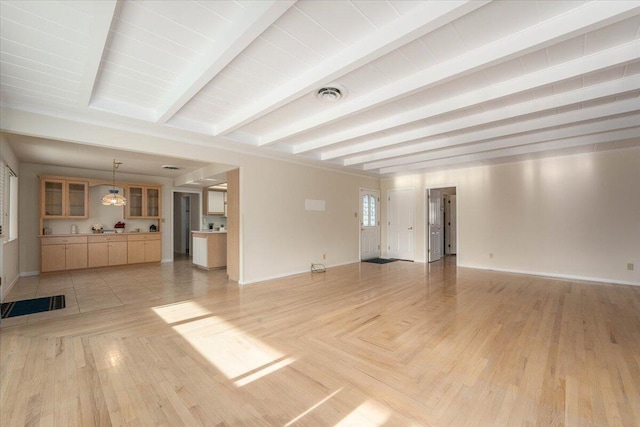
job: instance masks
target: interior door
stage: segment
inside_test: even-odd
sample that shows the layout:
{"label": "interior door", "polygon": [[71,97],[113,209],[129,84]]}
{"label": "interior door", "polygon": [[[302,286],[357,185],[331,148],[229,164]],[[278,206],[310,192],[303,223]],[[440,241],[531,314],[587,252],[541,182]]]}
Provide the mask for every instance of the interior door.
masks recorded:
{"label": "interior door", "polygon": [[452,195],[445,198],[445,254],[450,255],[455,255],[457,252],[456,244],[457,238],[457,195]]}
{"label": "interior door", "polygon": [[388,245],[389,257],[399,259],[410,260],[414,260],[414,224],[415,212],[414,189],[404,189],[402,190],[390,190],[388,194],[388,231]]}
{"label": "interior door", "polygon": [[442,203],[442,192],[439,190],[428,190],[428,205],[429,213],[428,217],[429,249],[429,262],[437,261],[443,256],[443,215],[444,207]]}
{"label": "interior door", "polygon": [[380,193],[378,190],[360,189],[360,230],[361,252],[361,260],[376,258],[380,256],[380,207]]}

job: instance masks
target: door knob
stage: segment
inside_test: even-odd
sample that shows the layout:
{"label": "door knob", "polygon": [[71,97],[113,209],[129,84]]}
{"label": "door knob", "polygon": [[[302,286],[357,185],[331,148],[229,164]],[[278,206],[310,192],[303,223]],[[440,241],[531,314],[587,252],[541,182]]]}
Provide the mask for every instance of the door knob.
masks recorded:
{"label": "door knob", "polygon": [[408,230],[413,230],[413,227],[409,227]]}

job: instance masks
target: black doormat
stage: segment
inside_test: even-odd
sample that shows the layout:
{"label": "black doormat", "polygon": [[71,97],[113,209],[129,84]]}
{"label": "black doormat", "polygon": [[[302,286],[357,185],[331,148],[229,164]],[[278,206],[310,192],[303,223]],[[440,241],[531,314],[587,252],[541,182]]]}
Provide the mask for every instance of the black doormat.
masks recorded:
{"label": "black doormat", "polygon": [[1,318],[6,318],[54,310],[65,308],[65,295],[59,295],[57,296],[46,297],[2,303],[1,306]]}
{"label": "black doormat", "polygon": [[375,259],[364,260],[361,262],[366,262],[378,264],[384,264],[397,261],[397,259],[391,259],[377,258],[373,258]]}

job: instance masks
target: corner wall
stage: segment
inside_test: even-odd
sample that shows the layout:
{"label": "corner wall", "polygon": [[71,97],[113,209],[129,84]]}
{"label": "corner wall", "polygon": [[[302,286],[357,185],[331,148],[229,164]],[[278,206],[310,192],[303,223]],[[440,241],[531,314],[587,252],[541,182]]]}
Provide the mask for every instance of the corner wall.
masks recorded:
{"label": "corner wall", "polygon": [[[462,266],[640,285],[640,148],[629,149],[576,155],[386,179],[381,182],[383,194],[383,248],[387,247],[386,209],[386,194],[389,189],[414,187],[416,191],[416,243],[415,260],[425,262],[426,222],[425,189],[457,184],[458,194],[458,265]],[[634,263],[634,271],[627,270],[627,263]]]}
{"label": "corner wall", "polygon": [[[19,278],[19,247],[22,237],[19,228],[18,233],[18,238],[10,242],[5,242],[0,239],[0,275],[1,279],[0,292],[0,301],[2,301]],[[18,176],[18,186],[22,187],[22,180],[19,162],[12,149],[5,139],[4,135],[0,134],[0,157]],[[21,202],[20,193],[19,189],[18,199],[19,207]],[[22,218],[19,218],[19,227],[22,222]],[[7,195],[7,187],[4,194]],[[7,233],[8,229],[2,232]],[[0,211],[0,215],[5,214]]]}

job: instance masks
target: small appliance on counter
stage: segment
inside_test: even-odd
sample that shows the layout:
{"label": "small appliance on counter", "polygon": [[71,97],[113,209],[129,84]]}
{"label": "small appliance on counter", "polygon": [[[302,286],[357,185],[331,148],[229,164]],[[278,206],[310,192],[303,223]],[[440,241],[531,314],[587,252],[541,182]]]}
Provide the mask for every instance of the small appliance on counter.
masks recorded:
{"label": "small appliance on counter", "polygon": [[149,227],[149,231],[152,232],[156,232],[157,230],[157,226],[154,224],[153,224]]}
{"label": "small appliance on counter", "polygon": [[71,227],[70,233],[73,234],[77,234],[78,232],[77,226],[74,224],[72,224]]}

